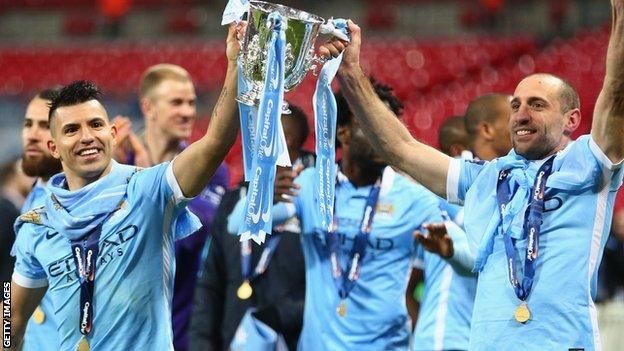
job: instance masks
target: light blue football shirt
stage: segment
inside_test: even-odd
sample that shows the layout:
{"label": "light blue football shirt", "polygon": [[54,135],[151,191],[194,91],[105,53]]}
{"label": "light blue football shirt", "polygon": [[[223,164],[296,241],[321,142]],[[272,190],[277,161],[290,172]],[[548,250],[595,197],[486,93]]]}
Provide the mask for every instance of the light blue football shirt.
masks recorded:
{"label": "light blue football shirt", "polygon": [[[22,351],[56,351],[59,349],[57,333],[57,326],[54,317],[54,310],[52,306],[52,301],[46,293],[40,302],[39,307],[44,314],[44,319],[41,324],[37,323],[32,316],[28,321],[24,337]],[[45,204],[45,197],[50,194],[45,184],[39,179],[33,187],[31,191],[28,195],[20,212],[24,213],[34,208],[44,206]]]}
{"label": "light blue football shirt", "polygon": [[[341,318],[336,311],[340,301],[331,272],[331,266],[320,219],[315,209],[318,205],[314,189],[315,168],[305,169],[295,181],[302,187],[294,201],[297,215],[300,219],[303,231],[302,242],[306,267],[306,293],[303,328],[298,349],[304,351],[319,350],[405,350],[408,346],[409,333],[408,318],[405,303],[405,291],[410,272],[410,262],[415,254],[416,246],[413,233],[422,223],[442,221],[437,198],[426,189],[404,178],[387,167],[384,176],[366,254],[362,262],[359,279],[346,300],[346,316]],[[341,175],[336,190],[335,211],[338,221],[338,232],[342,240],[342,266],[346,269],[355,236],[359,231],[365,204],[372,186],[357,188]]]}
{"label": "light blue football shirt", "polygon": [[[419,245],[414,266],[424,271],[424,293],[420,306],[417,322],[410,349],[414,351],[427,350],[467,350],[469,345],[470,325],[477,282],[476,275],[456,272],[448,261],[433,253],[426,251]],[[459,227],[449,228],[452,224],[447,222],[448,231],[456,247],[467,244],[465,234]]]}
{"label": "light blue football shirt", "polygon": [[[184,198],[172,170],[171,163],[167,162],[135,173],[129,181],[124,205],[103,224],[96,274],[93,329],[88,338],[92,350],[172,350],[171,302],[175,264],[173,248],[174,241],[190,231],[176,231],[176,221],[189,199]],[[47,293],[52,300],[58,326],[61,350],[74,351],[81,336],[78,324],[79,319],[80,289],[69,243],[64,237],[47,227],[26,223],[20,229],[15,246],[17,257],[13,279],[21,286],[33,288],[49,285]]]}
{"label": "light blue football shirt", "polygon": [[[604,154],[590,136],[586,135],[571,143],[557,155],[553,164],[553,172],[546,183],[545,208],[539,241],[539,253],[533,287],[527,301],[532,317],[525,325],[515,321],[512,314],[520,303],[508,279],[505,249],[500,230],[494,236],[491,251],[480,272],[471,327],[470,350],[567,350],[571,348],[600,350],[600,340],[594,303],[598,268],[611,223],[615,195],[622,182],[622,163],[614,165]],[[498,175],[496,160],[482,165],[453,159],[450,165],[447,182],[448,200],[465,204],[466,230],[473,252],[482,247],[483,233],[475,232],[468,224],[469,218],[496,199],[496,187]],[[527,243],[523,236],[516,241],[516,250],[522,263]],[[495,210],[487,216],[480,215],[482,221],[491,221],[490,216],[499,216]],[[541,162],[529,162],[527,173],[532,169],[536,170]]]}

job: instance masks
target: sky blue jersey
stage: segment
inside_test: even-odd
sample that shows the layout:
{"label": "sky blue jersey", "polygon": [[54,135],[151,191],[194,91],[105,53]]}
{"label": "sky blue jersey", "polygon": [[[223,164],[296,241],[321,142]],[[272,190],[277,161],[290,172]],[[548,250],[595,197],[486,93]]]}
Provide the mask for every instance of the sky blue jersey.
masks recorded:
{"label": "sky blue jersey", "polygon": [[[554,158],[552,173],[546,182],[545,205],[540,236],[535,278],[531,292],[526,301],[532,317],[525,325],[514,320],[514,312],[520,303],[509,281],[507,259],[501,232],[497,228],[496,188],[500,159],[481,165],[465,161],[453,160],[448,171],[447,188],[448,201],[465,202],[465,225],[471,248],[477,257],[476,269],[480,271],[472,322],[470,350],[567,350],[572,348],[600,350],[600,341],[593,298],[596,292],[597,273],[610,226],[615,195],[622,182],[622,163],[614,165],[599,148],[590,136],[586,135],[571,143]],[[517,230],[518,237],[514,237],[516,250],[523,268],[527,240],[523,230]],[[542,162],[525,160],[526,165],[522,171],[531,180],[535,179],[536,172]],[[520,218],[514,218],[511,226],[522,226],[524,211],[520,211]],[[492,233],[491,238],[483,234]]]}
{"label": "sky blue jersey", "polygon": [[[57,334],[57,326],[54,317],[54,310],[52,306],[52,301],[47,293],[42,299],[38,307],[43,314],[43,321],[36,321],[32,316],[28,321],[24,337],[23,346],[23,351],[55,351],[59,349],[59,344]],[[31,191],[28,195],[22,208],[20,213],[24,213],[34,208],[43,206],[45,203],[45,199],[50,193],[45,184],[39,179],[33,187]]]}
{"label": "sky blue jersey", "polygon": [[[426,350],[467,350],[469,345],[470,325],[477,282],[477,276],[464,271],[461,275],[453,268],[449,262],[438,255],[427,251],[419,245],[414,266],[424,271],[424,294],[419,308],[418,318],[411,345],[411,350],[415,351]],[[467,245],[465,233],[459,230],[453,231],[449,227],[448,231],[456,247]],[[453,224],[447,223],[447,227]]]}
{"label": "sky blue jersey", "polygon": [[[413,233],[421,224],[442,221],[436,197],[426,189],[406,179],[387,166],[383,179],[366,253],[361,266],[359,279],[346,300],[346,316],[340,317],[335,310],[341,302],[332,276],[329,250],[326,245],[321,221],[315,209],[318,205],[314,189],[315,168],[305,169],[295,181],[302,186],[298,197],[294,199],[295,208],[303,229],[302,242],[306,267],[306,294],[303,330],[299,341],[299,350],[404,350],[408,347],[409,330],[405,299],[405,291],[410,272],[410,262],[415,254],[416,246]],[[338,222],[338,232],[342,242],[342,267],[348,267],[353,240],[359,229],[371,186],[357,188],[340,174],[336,189],[335,212]]]}
{"label": "sky blue jersey", "polygon": [[[135,173],[129,181],[123,204],[103,225],[96,271],[93,328],[88,337],[92,350],[172,350],[171,303],[175,265],[173,246],[174,240],[189,234],[200,226],[198,220],[185,231],[176,230],[176,223],[188,200],[183,196],[172,170],[171,163],[167,162]],[[20,228],[14,248],[17,258],[13,278],[19,285],[30,288],[49,286],[47,293],[51,299],[58,324],[58,332],[61,350],[75,350],[81,335],[79,329],[80,288],[70,246],[67,240],[55,230],[45,226],[27,223]]]}

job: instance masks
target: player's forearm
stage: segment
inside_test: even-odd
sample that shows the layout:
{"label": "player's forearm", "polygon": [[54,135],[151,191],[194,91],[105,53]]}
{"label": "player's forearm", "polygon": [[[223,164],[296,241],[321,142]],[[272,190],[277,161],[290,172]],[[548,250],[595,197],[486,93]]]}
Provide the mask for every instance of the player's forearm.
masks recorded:
{"label": "player's forearm", "polygon": [[612,28],[606,58],[606,73],[602,89],[595,106],[592,128],[592,137],[612,162],[620,162],[624,156],[624,140],[621,136],[624,132],[624,0],[612,0]]}
{"label": "player's forearm", "polygon": [[374,147],[387,160],[389,164],[403,171],[432,191],[445,198],[446,194],[446,178],[450,158],[433,148],[414,139],[405,126],[379,98],[369,80],[359,67],[341,71],[338,77],[341,84],[341,90],[355,116],[359,119],[360,125],[370,139]]}
{"label": "player's forearm", "polygon": [[193,197],[199,194],[206,186],[234,143],[238,132],[238,113],[235,99],[236,95],[236,82],[237,76],[235,63],[229,62],[224,85],[220,96],[214,109],[206,134],[199,140],[190,146],[176,158],[173,166],[174,173],[183,193],[187,197]]}

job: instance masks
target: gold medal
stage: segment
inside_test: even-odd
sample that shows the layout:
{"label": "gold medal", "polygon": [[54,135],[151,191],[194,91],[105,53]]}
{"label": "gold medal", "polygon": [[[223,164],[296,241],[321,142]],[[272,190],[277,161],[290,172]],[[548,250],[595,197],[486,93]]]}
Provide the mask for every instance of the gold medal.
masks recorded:
{"label": "gold medal", "polygon": [[253,290],[248,280],[245,280],[240,286],[237,291],[237,295],[239,299],[245,300],[250,298],[253,292]]}
{"label": "gold medal", "polygon": [[85,336],[83,336],[79,342],[77,346],[77,351],[89,351],[90,349],[89,343]]}
{"label": "gold medal", "polygon": [[525,323],[530,319],[531,315],[526,303],[522,302],[517,308],[515,311],[514,316],[516,320],[517,321],[521,323]]}
{"label": "gold medal", "polygon": [[33,313],[32,317],[36,324],[42,324],[45,320],[45,314],[39,305]]}
{"label": "gold medal", "polygon": [[346,313],[346,305],[344,300],[341,300],[341,301],[337,308],[337,312],[340,317],[345,317]]}

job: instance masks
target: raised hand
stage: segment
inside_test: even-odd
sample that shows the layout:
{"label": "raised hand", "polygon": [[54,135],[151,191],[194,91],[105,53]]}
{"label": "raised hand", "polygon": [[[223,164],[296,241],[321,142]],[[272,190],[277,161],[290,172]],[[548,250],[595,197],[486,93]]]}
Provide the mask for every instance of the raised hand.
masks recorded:
{"label": "raised hand", "polygon": [[118,115],[111,121],[117,127],[117,141],[113,153],[113,158],[120,163],[130,163],[130,157],[131,152],[134,156],[133,164],[142,167],[148,167],[152,166],[147,150],[139,139],[132,130],[132,125],[131,120],[127,117]]}
{"label": "raised hand", "polygon": [[293,169],[286,167],[277,167],[274,190],[274,194],[273,203],[284,202],[292,202],[290,199],[291,196],[297,196],[300,186],[294,183],[294,180],[299,174],[303,169],[303,165],[296,165]]}
{"label": "raised hand", "polygon": [[235,63],[241,48],[241,43],[244,36],[247,25],[247,21],[242,21],[238,23],[230,23],[228,30],[228,35],[226,41],[226,55],[228,60]]}
{"label": "raised hand", "polygon": [[444,223],[437,223],[433,224],[426,224],[422,226],[428,231],[428,235],[426,236],[419,230],[414,231],[414,235],[418,242],[428,251],[435,253],[444,258],[448,258],[452,257],[454,253],[453,242],[449,235],[448,235],[446,227]]}

